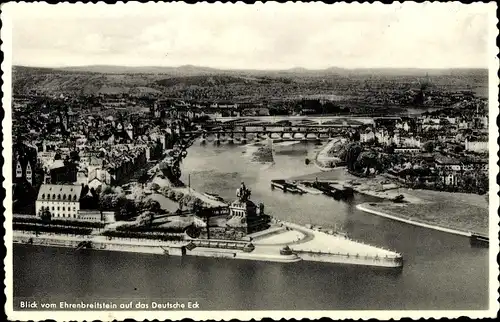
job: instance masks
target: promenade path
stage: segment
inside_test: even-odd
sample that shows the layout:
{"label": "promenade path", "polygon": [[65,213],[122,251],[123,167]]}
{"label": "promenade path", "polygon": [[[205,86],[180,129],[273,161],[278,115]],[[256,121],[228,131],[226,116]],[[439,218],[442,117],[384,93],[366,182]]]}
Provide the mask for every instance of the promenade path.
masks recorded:
{"label": "promenade path", "polygon": [[353,240],[341,235],[332,235],[304,227],[291,223],[283,222],[284,225],[290,228],[301,232],[307,234],[308,238],[304,238],[300,242],[290,245],[291,248],[296,251],[303,251],[324,252],[346,254],[365,256],[394,257],[400,255],[399,253],[389,250],[362,243],[362,242]]}

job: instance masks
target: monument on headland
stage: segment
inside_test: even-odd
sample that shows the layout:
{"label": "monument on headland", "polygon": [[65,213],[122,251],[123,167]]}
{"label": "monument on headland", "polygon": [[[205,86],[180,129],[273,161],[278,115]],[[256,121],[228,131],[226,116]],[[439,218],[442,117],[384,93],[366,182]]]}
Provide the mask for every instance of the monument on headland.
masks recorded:
{"label": "monument on headland", "polygon": [[234,229],[244,234],[249,234],[269,228],[270,217],[264,213],[264,206],[262,203],[258,206],[250,200],[251,190],[247,188],[242,181],[240,188],[236,190],[237,199],[230,204],[229,209],[229,214],[226,226]]}

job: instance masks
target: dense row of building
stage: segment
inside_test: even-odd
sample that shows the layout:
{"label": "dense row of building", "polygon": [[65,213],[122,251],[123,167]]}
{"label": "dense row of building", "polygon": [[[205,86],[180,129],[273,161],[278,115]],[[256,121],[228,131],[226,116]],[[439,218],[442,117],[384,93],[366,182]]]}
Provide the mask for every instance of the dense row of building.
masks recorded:
{"label": "dense row of building", "polygon": [[[97,190],[106,186],[117,186],[137,177],[147,169],[149,164],[160,161],[173,147],[177,137],[181,135],[183,123],[167,114],[157,118],[151,113],[129,114],[125,117],[120,113],[108,116],[80,111],[75,113],[68,104],[55,105],[53,111],[49,108],[43,108],[30,114],[23,113],[23,105],[17,104],[14,109],[13,166],[14,200],[18,203],[30,203],[28,196],[34,193],[23,193],[28,190],[60,189],[66,191],[74,186]],[[47,205],[56,216],[76,215],[76,213],[58,212],[56,206]],[[36,209],[37,213],[46,209],[37,201]],[[56,199],[50,199],[51,203],[60,201]],[[38,192],[38,201],[43,196]],[[50,202],[45,197],[44,202]],[[63,207],[59,206],[61,212]]]}
{"label": "dense row of building", "polygon": [[370,149],[394,153],[401,156],[399,163],[395,164],[387,171],[408,184],[416,187],[443,190],[470,192],[486,192],[488,183],[488,118],[483,109],[475,109],[473,113],[458,115],[424,115],[413,117],[394,117],[375,119],[374,125],[365,125],[360,128],[360,142]]}

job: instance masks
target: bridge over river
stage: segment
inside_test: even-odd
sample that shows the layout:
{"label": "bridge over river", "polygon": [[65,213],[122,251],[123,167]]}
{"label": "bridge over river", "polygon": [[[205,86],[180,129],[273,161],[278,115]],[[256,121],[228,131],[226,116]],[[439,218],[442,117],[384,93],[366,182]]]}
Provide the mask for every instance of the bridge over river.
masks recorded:
{"label": "bridge over river", "polygon": [[235,122],[240,124],[262,123],[275,124],[279,122],[289,121],[289,122],[297,124],[297,123],[306,122],[310,124],[322,125],[335,124],[345,124],[353,126],[355,125],[370,124],[374,124],[374,117],[364,116],[311,116],[299,115],[293,116],[286,115],[282,116],[251,116],[229,117],[215,117],[214,120],[218,122],[229,123]]}
{"label": "bridge over river", "polygon": [[232,123],[220,124],[212,126],[206,126],[201,130],[184,133],[188,135],[198,134],[202,139],[219,141],[221,140],[234,141],[238,140],[244,142],[249,139],[259,139],[290,140],[324,140],[333,138],[359,126],[359,125],[332,124],[322,125],[297,125],[293,126],[272,124],[271,123],[244,125]]}

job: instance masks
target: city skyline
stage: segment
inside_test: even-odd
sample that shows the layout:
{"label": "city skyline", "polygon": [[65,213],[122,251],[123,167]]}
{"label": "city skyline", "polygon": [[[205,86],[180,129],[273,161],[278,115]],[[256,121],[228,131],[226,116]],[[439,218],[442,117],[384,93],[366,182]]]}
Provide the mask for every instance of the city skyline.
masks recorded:
{"label": "city skyline", "polygon": [[358,6],[331,6],[320,4],[298,4],[286,7],[275,4],[244,6],[233,5],[230,16],[224,9],[227,5],[203,5],[190,6],[179,4],[138,6],[134,4],[110,7],[105,6],[69,5],[48,9],[43,4],[18,6],[12,16],[13,65],[48,67],[86,66],[91,65],[151,66],[170,67],[191,65],[222,69],[276,70],[297,68],[318,69],[337,67],[349,69],[364,68],[487,68],[488,32],[487,6],[478,4],[473,6],[454,3],[428,5],[410,4]]}

